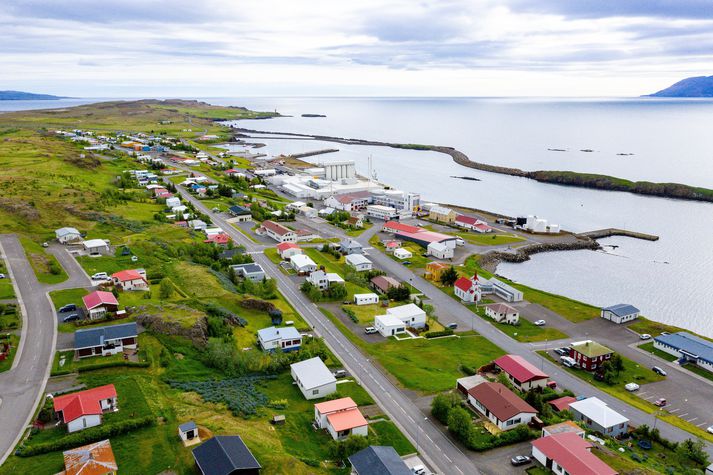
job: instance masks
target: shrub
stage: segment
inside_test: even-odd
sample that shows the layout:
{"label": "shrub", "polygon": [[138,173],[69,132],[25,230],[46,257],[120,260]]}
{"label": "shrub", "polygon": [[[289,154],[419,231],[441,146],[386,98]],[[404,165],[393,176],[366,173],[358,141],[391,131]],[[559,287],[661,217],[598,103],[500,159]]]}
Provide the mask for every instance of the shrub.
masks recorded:
{"label": "shrub", "polygon": [[453,335],[454,331],[451,329],[444,329],[446,330],[438,331],[431,331],[424,334],[425,338],[432,338],[446,336]]}
{"label": "shrub", "polygon": [[449,412],[455,407],[457,407],[460,401],[460,397],[456,394],[450,392],[446,393],[442,393],[435,396],[431,404],[431,412],[434,417],[443,424],[447,424]]}

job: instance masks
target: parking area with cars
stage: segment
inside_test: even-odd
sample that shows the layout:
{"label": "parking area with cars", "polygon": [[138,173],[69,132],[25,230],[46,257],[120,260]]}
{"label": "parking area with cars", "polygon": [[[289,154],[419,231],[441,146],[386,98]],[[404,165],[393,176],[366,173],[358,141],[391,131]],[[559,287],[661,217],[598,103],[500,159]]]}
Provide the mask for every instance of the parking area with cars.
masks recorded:
{"label": "parking area with cars", "polygon": [[672,414],[700,428],[713,433],[713,412],[710,407],[711,402],[694,387],[683,387],[672,380],[666,380],[645,385],[638,390],[634,392],[635,395],[657,407],[662,411]]}

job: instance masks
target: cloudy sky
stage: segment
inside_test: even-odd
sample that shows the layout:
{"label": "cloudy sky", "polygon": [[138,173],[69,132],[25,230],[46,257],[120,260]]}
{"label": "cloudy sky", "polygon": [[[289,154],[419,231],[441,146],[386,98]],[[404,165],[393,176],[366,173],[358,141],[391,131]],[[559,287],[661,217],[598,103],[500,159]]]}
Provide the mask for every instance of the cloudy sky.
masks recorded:
{"label": "cloudy sky", "polygon": [[402,0],[319,1],[271,0],[74,0],[70,3],[53,0],[3,0],[0,10],[0,88],[88,97],[192,96],[197,97],[281,95],[518,96],[630,96],[652,92],[690,75],[713,75],[713,1],[709,0]]}

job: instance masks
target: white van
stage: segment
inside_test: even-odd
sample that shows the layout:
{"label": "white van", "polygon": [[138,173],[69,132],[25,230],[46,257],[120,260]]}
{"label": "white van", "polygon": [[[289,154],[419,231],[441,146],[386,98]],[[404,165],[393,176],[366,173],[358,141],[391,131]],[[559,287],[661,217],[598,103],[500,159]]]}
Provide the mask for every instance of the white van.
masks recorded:
{"label": "white van", "polygon": [[568,356],[561,356],[560,359],[561,362],[564,366],[572,368],[577,366],[577,361],[572,358]]}
{"label": "white van", "polygon": [[460,237],[457,237],[456,240],[456,245],[459,246],[463,246],[465,245],[465,241]]}
{"label": "white van", "polygon": [[110,280],[108,274],[105,272],[98,272],[100,273],[96,273],[91,276],[91,279],[97,281],[105,281]]}

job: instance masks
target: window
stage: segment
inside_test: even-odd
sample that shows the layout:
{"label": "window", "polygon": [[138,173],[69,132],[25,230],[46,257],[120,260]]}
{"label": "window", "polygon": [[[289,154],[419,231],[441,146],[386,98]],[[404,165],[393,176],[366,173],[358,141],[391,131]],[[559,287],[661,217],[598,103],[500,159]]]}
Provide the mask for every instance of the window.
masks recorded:
{"label": "window", "polygon": [[319,390],[317,389],[316,389],[312,391],[312,394],[315,395],[319,394]]}

